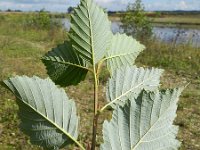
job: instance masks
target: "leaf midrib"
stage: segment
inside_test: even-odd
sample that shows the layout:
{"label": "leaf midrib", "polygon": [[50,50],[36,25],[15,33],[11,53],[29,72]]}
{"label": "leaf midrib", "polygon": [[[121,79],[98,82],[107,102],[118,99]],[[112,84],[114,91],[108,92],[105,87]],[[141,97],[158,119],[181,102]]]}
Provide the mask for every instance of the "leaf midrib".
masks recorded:
{"label": "leaf midrib", "polygon": [[42,58],[42,60],[54,62],[61,64],[68,65],[76,67],[90,71],[91,71],[91,69],[83,66],[72,63],[68,62],[60,61],[54,60],[47,58]]}
{"label": "leaf midrib", "polygon": [[[90,9],[88,5],[88,1],[86,1],[86,6],[88,9],[87,8],[88,16],[89,23],[90,35],[90,41],[91,43],[90,48],[91,46],[92,59],[93,71],[95,75],[96,73],[95,61],[94,46],[93,35],[93,31],[91,19]],[[92,1],[91,4],[92,6]]]}
{"label": "leaf midrib", "polygon": [[[124,53],[116,55],[114,55],[104,58],[104,60],[112,59],[118,57],[129,55],[131,54],[132,55],[135,53],[133,52],[129,53]],[[137,55],[137,54],[136,53],[136,55]]]}
{"label": "leaf midrib", "polygon": [[[47,118],[49,117],[47,117],[38,111],[28,103],[23,100],[18,96],[16,94],[17,99],[21,100],[24,104],[31,108],[33,111],[37,113],[45,119],[54,126],[58,129],[73,141],[78,145],[80,146],[81,144],[67,132],[62,128],[60,127],[55,123],[49,119]],[[84,150],[85,150],[82,146],[81,148]]]}
{"label": "leaf midrib", "polygon": [[149,78],[148,79],[143,81],[139,84],[138,85],[133,87],[129,90],[119,96],[103,107],[101,110],[102,111],[109,106],[114,103],[122,97],[126,95],[130,92],[137,88],[146,82],[152,79],[153,78],[155,77],[153,76]]}
{"label": "leaf midrib", "polygon": [[[142,137],[141,139],[140,137],[140,139],[137,143],[133,148],[130,149],[132,150],[136,150],[136,149],[140,144],[140,143],[144,142],[142,141],[145,137],[152,129],[157,123],[161,118],[162,120],[162,116],[167,113],[166,112],[168,112],[168,109],[171,108],[173,103],[171,101],[170,104],[168,108],[163,112],[165,113],[163,113],[160,115],[159,116],[158,120],[153,123],[153,124],[149,129]],[[177,97],[176,98],[177,100]],[[174,99],[174,101],[175,101],[175,100]],[[153,107],[152,106],[152,108],[153,108]],[[157,137],[157,139],[158,139],[158,138]],[[146,140],[146,142],[147,142],[147,141]]]}

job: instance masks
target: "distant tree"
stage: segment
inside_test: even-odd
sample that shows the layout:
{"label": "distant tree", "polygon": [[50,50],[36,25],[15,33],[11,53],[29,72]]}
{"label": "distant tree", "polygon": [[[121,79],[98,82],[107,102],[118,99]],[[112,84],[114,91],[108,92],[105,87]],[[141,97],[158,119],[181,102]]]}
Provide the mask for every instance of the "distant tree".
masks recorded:
{"label": "distant tree", "polygon": [[15,10],[15,12],[22,12],[22,10]]}
{"label": "distant tree", "polygon": [[67,11],[68,13],[72,13],[74,8],[70,6]]}
{"label": "distant tree", "polygon": [[52,24],[53,24],[53,20],[51,19],[50,14],[46,11],[44,10],[46,9],[42,9],[39,11],[36,12],[38,13],[27,15],[27,17],[25,19],[24,24],[28,26],[31,26],[37,29],[48,29],[48,30],[50,29]]}
{"label": "distant tree", "polygon": [[6,12],[12,12],[12,10],[11,9],[7,9]]}
{"label": "distant tree", "polygon": [[128,4],[126,13],[121,18],[122,26],[121,26],[128,35],[132,35],[135,38],[139,40],[144,40],[152,35],[152,26],[150,21],[146,15],[145,13],[144,6],[141,0],[135,0],[135,2],[134,3],[130,3]]}
{"label": "distant tree", "polygon": [[45,8],[42,8],[42,10],[41,8],[39,12],[46,12]]}
{"label": "distant tree", "polygon": [[162,15],[163,14],[159,11],[154,12],[156,13],[156,17],[161,17]]}
{"label": "distant tree", "polygon": [[108,12],[107,8],[103,8],[104,12],[107,13],[108,13]]}
{"label": "distant tree", "polygon": [[45,9],[44,9],[40,10],[40,11],[37,17],[35,18],[34,19],[35,24],[40,28],[47,29],[49,29],[51,24],[51,19],[49,14],[46,10],[45,12]]}

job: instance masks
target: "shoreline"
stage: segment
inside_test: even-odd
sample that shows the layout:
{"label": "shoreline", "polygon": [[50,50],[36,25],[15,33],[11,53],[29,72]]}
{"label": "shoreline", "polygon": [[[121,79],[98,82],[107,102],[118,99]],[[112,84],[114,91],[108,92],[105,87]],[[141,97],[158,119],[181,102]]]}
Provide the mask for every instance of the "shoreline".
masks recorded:
{"label": "shoreline", "polygon": [[[173,26],[171,27],[178,26],[200,26],[200,15],[192,15],[194,16],[183,15],[177,16],[179,15],[169,15],[171,16],[159,17],[153,17],[155,18],[149,17],[150,21],[153,25],[157,25],[162,26],[160,25],[167,26]],[[120,21],[120,17],[119,16],[111,15],[110,14],[109,19],[112,21]]]}
{"label": "shoreline", "polygon": [[[198,15],[166,15],[163,17],[149,17],[150,21],[153,25],[154,26],[172,27],[180,27],[192,28],[196,28],[200,29],[200,14]],[[27,15],[31,14],[34,15],[38,13],[36,12],[0,12],[0,16],[13,15]],[[50,16],[59,19],[70,19],[70,14],[62,13],[49,13]],[[108,15],[110,21],[116,21],[116,22],[120,21],[120,16],[116,14],[114,15]]]}

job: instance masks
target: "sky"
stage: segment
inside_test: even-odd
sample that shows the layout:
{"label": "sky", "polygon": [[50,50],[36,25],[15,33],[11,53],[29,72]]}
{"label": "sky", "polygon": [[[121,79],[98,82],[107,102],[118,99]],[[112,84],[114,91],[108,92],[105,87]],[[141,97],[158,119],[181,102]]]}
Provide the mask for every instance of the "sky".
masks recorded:
{"label": "sky", "polygon": [[[46,10],[54,12],[66,12],[68,7],[73,6],[73,7],[77,5],[78,4],[80,0],[0,0],[0,10],[5,10],[9,9],[16,10],[31,11],[40,10],[44,8]],[[200,0],[144,0],[142,1],[147,11],[160,10],[200,10]],[[129,2],[134,2],[134,0],[95,0],[99,5],[108,10],[115,11],[125,10]]]}

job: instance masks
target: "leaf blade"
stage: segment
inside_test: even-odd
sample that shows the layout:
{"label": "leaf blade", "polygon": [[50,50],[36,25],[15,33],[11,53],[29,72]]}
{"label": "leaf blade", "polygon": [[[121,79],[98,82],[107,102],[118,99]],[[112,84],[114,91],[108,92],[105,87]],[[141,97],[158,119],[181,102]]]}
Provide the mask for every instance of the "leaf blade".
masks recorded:
{"label": "leaf blade", "polygon": [[142,89],[151,90],[151,91],[156,89],[159,85],[160,79],[161,74],[162,76],[163,71],[162,69],[158,69],[154,68],[150,69],[138,68],[134,66],[131,67],[127,66],[119,69],[115,70],[112,77],[109,80],[107,86],[106,95],[108,103],[108,104],[104,106],[101,110],[102,111],[108,107],[109,106],[113,106],[111,107],[115,108],[117,104],[123,106],[128,98],[130,94],[134,93],[135,97],[140,93]]}
{"label": "leaf blade", "polygon": [[97,5],[93,0],[81,0],[81,2],[79,6],[74,10],[74,14],[72,15],[71,20],[70,38],[73,43],[73,47],[76,51],[76,52],[82,56],[82,58],[94,65],[105,56],[106,52],[109,47],[111,39],[111,24],[107,16],[104,12],[103,9],[98,6]]}
{"label": "leaf blade", "polygon": [[42,146],[46,149],[50,149],[59,148],[70,144],[73,142],[79,144],[76,140],[78,136],[78,117],[76,114],[76,110],[75,103],[67,97],[63,89],[58,89],[53,82],[49,79],[43,80],[37,77],[30,78],[25,76],[21,77],[17,76],[17,77],[4,81],[4,83],[11,92],[13,92],[17,98],[19,107],[19,112],[21,120],[22,120],[21,125],[22,130],[31,137],[31,142],[38,145]]}
{"label": "leaf blade", "polygon": [[68,41],[63,42],[65,43],[59,45],[55,48],[54,48],[46,54],[43,56],[42,60],[46,67],[47,71],[47,73],[54,82],[59,85],[64,86],[75,85],[84,80],[89,69],[87,66],[86,62],[83,60],[76,54],[71,45]]}
{"label": "leaf blade", "polygon": [[112,74],[116,69],[121,67],[124,66],[131,66],[134,64],[135,60],[139,54],[139,53],[145,49],[145,46],[141,44],[137,41],[131,37],[124,34],[120,34],[118,33],[115,35],[113,35],[111,47],[108,51],[105,59],[107,60],[107,65],[108,69],[111,73]]}
{"label": "leaf blade", "polygon": [[179,88],[179,89],[160,91],[157,90],[153,92],[142,91],[137,98],[129,99],[129,102],[123,107],[119,106],[114,110],[112,118],[110,122],[106,121],[104,122],[103,129],[104,142],[101,146],[101,150],[109,150],[113,149],[118,150],[151,150],[164,148],[167,149],[176,149],[180,146],[180,142],[176,139],[177,131],[178,133],[178,128],[172,124],[176,116],[177,104],[178,99],[183,88]]}

